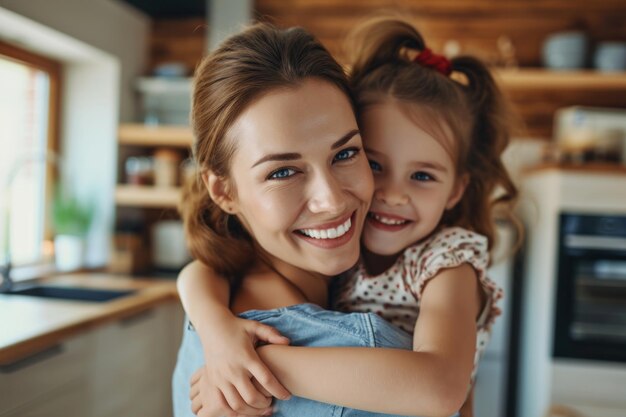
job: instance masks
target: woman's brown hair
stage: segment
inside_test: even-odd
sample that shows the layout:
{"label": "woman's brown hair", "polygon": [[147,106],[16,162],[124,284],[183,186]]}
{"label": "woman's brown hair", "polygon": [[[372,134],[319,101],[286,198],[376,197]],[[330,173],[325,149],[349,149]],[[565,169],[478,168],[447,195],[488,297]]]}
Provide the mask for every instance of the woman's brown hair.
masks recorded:
{"label": "woman's brown hair", "polygon": [[192,256],[211,267],[218,273],[236,282],[241,277],[255,257],[252,239],[234,216],[225,213],[210,197],[201,177],[202,173],[208,170],[225,179],[229,177],[230,163],[237,146],[236,138],[228,137],[229,129],[251,102],[263,95],[278,88],[297,88],[305,79],[314,78],[326,81],[340,89],[353,104],[347,80],[343,70],[316,38],[302,28],[280,29],[266,23],[258,23],[227,39],[213,52],[204,58],[196,70],[193,90],[191,123],[194,135],[193,156],[199,174],[185,185],[179,209],[184,222],[186,237]]}
{"label": "woman's brown hair", "polygon": [[[501,160],[502,153],[509,143],[511,123],[514,119],[509,106],[486,66],[474,57],[460,56],[451,60],[452,77],[432,68],[415,63],[413,58],[426,48],[423,37],[411,24],[394,17],[380,17],[368,20],[356,28],[348,38],[351,70],[350,81],[356,100],[359,115],[367,107],[389,99],[395,100],[402,105],[406,104],[410,112],[422,112],[426,118],[450,128],[453,139],[453,154],[457,176],[467,175],[469,181],[463,197],[455,207],[444,214],[441,225],[452,225],[464,227],[486,236],[491,249],[495,238],[495,215],[511,220],[521,236],[519,224],[512,211],[518,192]],[[447,130],[439,127],[439,133]]]}

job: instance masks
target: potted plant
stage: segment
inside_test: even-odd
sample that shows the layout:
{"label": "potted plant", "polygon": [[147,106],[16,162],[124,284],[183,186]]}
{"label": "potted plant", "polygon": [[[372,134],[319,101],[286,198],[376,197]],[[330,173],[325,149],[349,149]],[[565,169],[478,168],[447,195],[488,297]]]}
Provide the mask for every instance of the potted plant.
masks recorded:
{"label": "potted plant", "polygon": [[78,269],[83,266],[86,243],[86,237],[89,231],[93,217],[93,207],[82,202],[76,197],[62,187],[57,186],[54,194],[52,215],[55,233],[54,243],[55,249],[55,258],[57,269],[64,271]]}

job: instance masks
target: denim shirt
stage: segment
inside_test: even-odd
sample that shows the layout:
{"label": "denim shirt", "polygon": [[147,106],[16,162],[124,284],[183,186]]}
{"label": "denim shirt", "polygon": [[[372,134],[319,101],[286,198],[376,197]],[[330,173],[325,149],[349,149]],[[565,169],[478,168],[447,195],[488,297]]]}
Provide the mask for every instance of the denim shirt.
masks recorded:
{"label": "denim shirt", "polygon": [[[312,304],[300,304],[271,310],[251,310],[239,315],[243,318],[258,321],[276,328],[283,335],[289,338],[291,346],[329,347],[327,346],[379,347],[412,349],[412,336],[395,327],[374,313],[343,313],[326,310]],[[172,382],[173,391],[174,417],[193,417],[189,396],[191,375],[205,363],[201,343],[192,325],[186,320],[184,333]],[[273,415],[277,417],[364,417],[389,416],[389,414],[373,413],[292,396],[288,401],[274,400],[275,411]]]}

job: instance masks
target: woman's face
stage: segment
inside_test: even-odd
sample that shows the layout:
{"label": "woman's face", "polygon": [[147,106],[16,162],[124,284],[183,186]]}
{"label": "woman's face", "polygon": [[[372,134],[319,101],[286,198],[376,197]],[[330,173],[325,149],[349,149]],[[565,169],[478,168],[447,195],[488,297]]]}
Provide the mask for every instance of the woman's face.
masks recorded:
{"label": "woman's face", "polygon": [[310,78],[297,87],[277,89],[254,101],[238,119],[229,132],[229,140],[235,140],[237,148],[232,161],[230,176],[235,214],[260,246],[271,258],[305,270],[330,276],[343,272],[356,263],[359,255],[359,240],[373,191],[373,180],[349,100],[338,88],[327,82]]}

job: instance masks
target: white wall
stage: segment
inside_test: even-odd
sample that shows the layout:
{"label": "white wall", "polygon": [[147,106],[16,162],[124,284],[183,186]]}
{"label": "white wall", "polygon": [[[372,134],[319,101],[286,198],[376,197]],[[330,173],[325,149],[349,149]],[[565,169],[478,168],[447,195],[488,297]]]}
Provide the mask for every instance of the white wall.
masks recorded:
{"label": "white wall", "polygon": [[207,17],[209,24],[207,32],[207,41],[206,43],[211,51],[217,48],[222,41],[228,37],[238,32],[253,20],[253,12],[254,6],[252,0],[208,0]]}
{"label": "white wall", "polygon": [[121,65],[119,92],[120,98],[120,120],[124,122],[133,120],[135,116],[134,98],[132,88],[135,77],[141,75],[147,58],[150,23],[149,18],[126,4],[115,0],[0,0],[0,7],[32,20],[107,53],[118,59]]}
{"label": "white wall", "polygon": [[114,194],[117,160],[117,127],[120,121],[129,121],[135,118],[134,96],[132,87],[135,77],[141,74],[147,54],[147,41],[150,22],[148,18],[113,0],[0,0],[0,39],[57,60],[63,63],[61,99],[60,144],[63,161],[62,181],[75,189],[80,197],[96,205],[96,217],[88,241],[87,265],[100,266],[108,262],[110,241],[114,218]]}

